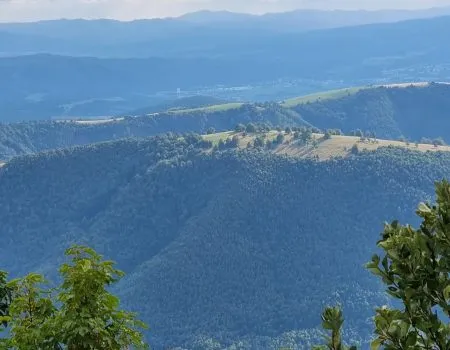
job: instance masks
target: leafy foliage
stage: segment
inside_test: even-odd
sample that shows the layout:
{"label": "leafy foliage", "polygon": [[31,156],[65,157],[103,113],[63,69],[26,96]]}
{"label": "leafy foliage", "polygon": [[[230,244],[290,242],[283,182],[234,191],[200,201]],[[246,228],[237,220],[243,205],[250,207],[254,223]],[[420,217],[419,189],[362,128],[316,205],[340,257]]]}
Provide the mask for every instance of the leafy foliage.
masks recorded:
{"label": "leafy foliage", "polygon": [[11,291],[8,285],[7,284],[7,273],[3,271],[0,270],[0,326],[6,327],[7,326],[7,322],[6,318],[9,314],[9,308],[11,301]]}
{"label": "leafy foliage", "polygon": [[22,279],[17,279],[10,282],[9,286],[13,292],[13,296],[8,319],[10,329],[11,337],[4,340],[7,349],[59,349],[58,337],[60,326],[54,323],[55,308],[52,301],[50,289],[42,289],[45,282],[43,276],[35,273],[31,273]]}
{"label": "leafy foliage", "polygon": [[[409,225],[403,226],[396,221],[386,225],[378,245],[385,253],[384,258],[374,254],[371,262],[366,265],[373,274],[379,277],[387,287],[387,294],[402,302],[402,308],[394,309],[384,306],[377,309],[374,319],[376,336],[371,345],[372,350],[383,348],[387,350],[450,349],[450,278],[450,183],[445,180],[436,184],[437,204],[420,203],[417,214],[422,220],[419,229],[414,229]],[[339,307],[325,309],[322,317],[323,321],[322,327],[326,330],[332,330],[332,335],[327,346],[319,346],[315,349],[344,349],[340,338],[343,321],[342,312]]]}
{"label": "leafy foliage", "polygon": [[105,289],[115,283],[123,276],[122,272],[114,268],[114,263],[110,261],[103,261],[100,255],[91,249],[83,246],[73,246],[67,250],[66,255],[71,259],[71,263],[66,263],[61,266],[60,271],[63,281],[60,287],[52,290],[42,287],[46,284],[44,278],[41,274],[32,273],[23,278],[17,279],[8,283],[8,287],[13,291],[13,296],[8,317],[10,336],[0,343],[6,349],[25,349],[110,350],[121,350],[130,346],[144,349],[148,346],[144,343],[140,330],[146,327],[144,323],[136,320],[135,315],[119,309],[119,299]]}
{"label": "leafy foliage", "polygon": [[331,331],[331,336],[326,336],[327,345],[321,346],[317,346],[312,349],[316,350],[356,350],[356,346],[348,347],[343,343],[341,336],[341,331],[344,321],[342,311],[339,307],[327,307],[324,311],[322,315],[322,326],[324,330]]}
{"label": "leafy foliage", "polygon": [[450,188],[450,184],[446,181],[436,184],[437,203],[433,205],[426,203],[420,204],[416,214],[422,219],[421,227],[414,229],[410,226],[402,226],[396,221],[386,226],[378,246],[384,250],[385,254],[383,258],[375,255],[367,267],[386,284],[388,294],[401,301],[403,305],[403,309],[390,309],[386,307],[378,308],[375,320],[377,337],[372,344],[372,348],[377,349],[381,346],[386,349],[450,349]]}

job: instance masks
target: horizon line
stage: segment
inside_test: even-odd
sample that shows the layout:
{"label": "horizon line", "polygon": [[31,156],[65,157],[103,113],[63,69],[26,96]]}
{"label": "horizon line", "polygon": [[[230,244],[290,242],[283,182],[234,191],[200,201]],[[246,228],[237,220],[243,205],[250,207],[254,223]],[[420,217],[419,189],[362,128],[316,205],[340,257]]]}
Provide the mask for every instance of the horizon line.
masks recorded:
{"label": "horizon line", "polygon": [[217,10],[203,9],[189,12],[176,16],[151,17],[145,18],[137,18],[124,20],[110,17],[76,17],[72,18],[68,17],[62,17],[50,19],[46,19],[17,21],[0,21],[0,24],[15,24],[36,23],[58,21],[110,21],[126,23],[142,21],[175,20],[181,20],[184,18],[192,15],[205,13],[210,14],[225,14],[246,16],[260,18],[270,15],[278,15],[302,12],[318,12],[322,13],[343,12],[351,13],[360,12],[371,13],[392,12],[390,13],[399,12],[412,13],[417,12],[421,12],[450,9],[450,5],[446,6],[438,6],[419,8],[408,9],[404,8],[396,8],[392,9],[388,8],[382,9],[350,9],[340,8],[326,9],[302,8],[285,11],[273,11],[261,13],[240,12],[227,10]]}

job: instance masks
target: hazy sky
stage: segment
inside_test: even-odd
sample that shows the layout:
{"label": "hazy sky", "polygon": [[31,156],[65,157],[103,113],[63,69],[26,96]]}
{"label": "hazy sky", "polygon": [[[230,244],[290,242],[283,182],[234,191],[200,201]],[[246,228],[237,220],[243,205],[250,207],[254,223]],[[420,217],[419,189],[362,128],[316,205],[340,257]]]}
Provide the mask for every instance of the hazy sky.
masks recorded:
{"label": "hazy sky", "polygon": [[450,0],[0,0],[0,21],[25,21],[43,19],[66,18],[113,18],[127,20],[137,18],[147,18],[177,16],[187,12],[205,9],[214,10],[226,10],[240,12],[260,13],[282,11],[304,8],[329,9],[339,8],[344,9],[417,8],[427,8],[437,6],[450,6]]}

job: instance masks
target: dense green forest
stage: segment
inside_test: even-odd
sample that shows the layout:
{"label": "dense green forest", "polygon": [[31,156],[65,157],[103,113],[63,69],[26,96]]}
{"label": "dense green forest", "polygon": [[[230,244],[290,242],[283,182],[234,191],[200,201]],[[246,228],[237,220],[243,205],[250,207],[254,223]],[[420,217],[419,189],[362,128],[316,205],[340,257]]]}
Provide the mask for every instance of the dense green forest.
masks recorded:
{"label": "dense green forest", "polygon": [[205,133],[211,128],[220,131],[233,129],[239,123],[262,122],[274,125],[294,125],[309,126],[296,112],[286,109],[275,103],[268,103],[264,104],[244,104],[240,107],[227,110],[207,111],[200,110],[180,113],[168,112],[150,116],[144,116],[135,118],[129,117],[106,123],[83,124],[72,121],[49,121],[0,124],[0,160],[6,160],[18,155],[93,143],[124,138],[132,136],[139,137],[150,136],[166,132],[181,133],[190,132]]}
{"label": "dense green forest", "polygon": [[390,139],[403,136],[412,140],[419,140],[423,137],[431,138],[444,137],[450,133],[450,125],[448,115],[450,107],[450,85],[432,83],[426,86],[413,86],[401,88],[382,87],[363,89],[353,94],[335,99],[325,99],[301,104],[293,108],[306,120],[319,128],[339,128],[346,132],[356,129],[375,132],[377,136]]}
{"label": "dense green forest", "polygon": [[167,132],[183,133],[188,132],[205,133],[209,130],[222,131],[233,129],[239,123],[264,123],[274,126],[305,126],[325,130],[330,128],[340,129],[346,134],[353,134],[357,131],[381,138],[408,140],[412,142],[425,142],[441,137],[446,138],[450,131],[446,110],[450,110],[450,85],[433,83],[425,86],[393,87],[379,87],[367,88],[356,91],[352,90],[335,98],[330,98],[330,93],[323,93],[323,97],[307,100],[290,108],[283,104],[273,102],[263,103],[251,103],[209,106],[208,99],[202,97],[184,100],[166,105],[169,109],[172,106],[192,108],[183,110],[168,110],[157,114],[152,107],[133,112],[141,115],[137,117],[126,117],[103,123],[82,123],[71,121],[52,121],[0,124],[0,162],[17,155],[124,138],[132,136],[145,137]]}
{"label": "dense green forest", "polygon": [[320,317],[324,304],[342,302],[347,320],[345,339],[365,342],[373,330],[370,321],[374,306],[388,302],[381,286],[362,266],[371,255],[383,221],[396,218],[403,222],[417,223],[413,213],[417,202],[432,197],[434,181],[447,176],[450,170],[450,153],[421,153],[392,148],[382,148],[375,152],[362,152],[349,158],[319,162],[289,158],[255,150],[204,152],[212,145],[195,135],[167,135],[143,139],[130,139],[13,158],[0,171],[0,217],[2,237],[2,267],[16,277],[33,270],[52,276],[64,250],[73,243],[87,243],[114,260],[127,272],[127,277],[114,288],[128,309],[139,312],[142,319],[150,325],[149,341],[157,349],[179,346],[191,349],[213,349],[217,341],[224,347],[233,343],[249,349],[276,349],[286,344],[298,349],[317,343]]}

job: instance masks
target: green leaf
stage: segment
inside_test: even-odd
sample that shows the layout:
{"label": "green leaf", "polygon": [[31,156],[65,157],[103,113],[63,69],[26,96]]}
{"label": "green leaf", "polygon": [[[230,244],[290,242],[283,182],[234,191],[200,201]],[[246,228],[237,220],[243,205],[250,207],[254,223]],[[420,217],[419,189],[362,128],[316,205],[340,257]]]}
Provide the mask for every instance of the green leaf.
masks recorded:
{"label": "green leaf", "polygon": [[428,214],[432,212],[431,208],[425,204],[426,203],[421,202],[418,207],[418,211],[421,213]]}
{"label": "green leaf", "polygon": [[444,297],[448,302],[450,299],[450,284],[446,287],[445,287],[444,291],[443,295],[444,293]]}
{"label": "green leaf", "polygon": [[372,341],[370,346],[370,350],[379,350],[382,344],[382,341],[380,339],[376,339]]}

